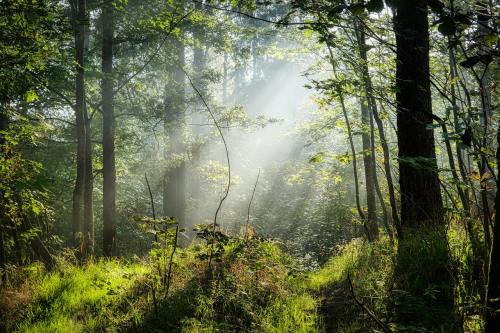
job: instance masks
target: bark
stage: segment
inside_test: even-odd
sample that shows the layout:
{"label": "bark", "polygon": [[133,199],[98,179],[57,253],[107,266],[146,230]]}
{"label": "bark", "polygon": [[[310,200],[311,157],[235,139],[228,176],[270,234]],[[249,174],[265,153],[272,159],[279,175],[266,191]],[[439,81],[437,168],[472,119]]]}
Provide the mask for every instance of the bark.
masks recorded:
{"label": "bark", "polygon": [[[193,32],[194,45],[193,54],[193,64],[195,72],[197,75],[201,74],[204,67],[204,56],[203,47],[199,44],[202,42],[203,38],[202,34],[198,27],[195,27],[195,30]],[[202,10],[202,4],[199,2],[195,2],[195,10],[200,11]]]}
{"label": "bark", "polygon": [[83,224],[83,255],[85,256],[92,255],[94,250],[94,233],[93,210],[93,163],[92,159],[93,151],[91,139],[91,121],[88,115],[86,104],[84,108],[85,128],[85,174],[84,181]]}
{"label": "bark", "polygon": [[[376,101],[373,92],[371,77],[369,73],[367,52],[366,45],[366,39],[363,24],[356,24],[356,35],[358,43],[358,48],[361,61],[362,75],[365,93],[367,97],[368,105],[371,111],[370,125],[372,145],[372,152],[373,158],[375,158],[374,141],[374,132],[373,119],[377,124],[380,141],[383,150],[384,164],[384,170],[386,174],[386,179],[388,186],[389,197],[390,201],[392,218],[398,237],[402,238],[402,233],[398,214],[390,165],[390,155],[388,145],[385,137],[385,133],[383,123],[379,115]],[[377,195],[383,209],[384,219],[384,224],[390,237],[392,238],[392,232],[389,228],[385,202],[384,204],[376,172],[375,173],[375,180]],[[373,166],[376,166],[375,161]]]}
{"label": "bark", "polygon": [[42,241],[39,236],[35,236],[30,242],[31,247],[35,254],[45,265],[48,270],[52,270],[55,266],[56,262],[54,258],[50,253]]}
{"label": "bark", "polygon": [[[365,233],[369,241],[372,241],[372,235],[367,225],[366,220],[366,216],[361,206],[360,200],[359,179],[358,173],[356,151],[353,138],[351,125],[349,119],[344,99],[342,88],[338,87],[336,91],[341,105],[341,109],[346,123],[347,133],[353,164],[353,174],[355,190],[355,197],[356,207],[359,215],[364,227]],[[330,55],[330,60],[335,77],[336,75],[336,67],[334,61],[334,56],[332,51],[331,46],[327,45],[328,50]]]}
{"label": "bark", "polygon": [[[166,121],[165,128],[169,132],[171,151],[174,155],[175,162],[173,166],[168,170],[164,180],[163,195],[163,211],[165,216],[171,216],[176,218],[181,228],[186,227],[186,164],[184,159],[185,147],[183,140],[183,135],[185,127],[185,78],[182,70],[176,69],[173,74],[173,79],[174,87],[173,92],[174,96],[171,100],[171,103],[166,103]],[[177,64],[182,67],[185,65],[185,48],[179,40],[175,46],[177,53]]]}
{"label": "bark", "polygon": [[[480,291],[485,283],[487,271],[485,273],[488,254],[486,247],[482,245],[474,226],[474,220],[471,215],[470,195],[469,188],[471,189],[475,199],[474,187],[469,177],[467,176],[468,172],[463,158],[464,154],[464,146],[460,141],[455,141],[455,153],[457,157],[458,170],[460,175],[461,182],[469,186],[463,188],[457,179],[457,188],[464,209],[465,225],[467,231],[467,235],[471,243],[472,257],[474,258],[473,269],[477,281],[477,285],[481,286]],[[458,134],[461,130],[459,120],[460,107],[457,100],[457,93],[460,91],[455,88],[455,84],[452,84],[450,88],[454,131]],[[449,66],[451,77],[459,79],[455,56],[453,48],[450,48],[448,54],[449,62]],[[447,140],[447,146],[448,156],[450,156],[450,167],[453,171],[455,167],[453,164],[452,154],[450,154],[451,147],[448,147],[450,144]],[[481,291],[481,297],[486,296]],[[456,179],[458,175],[452,176]]]}
{"label": "bark", "polygon": [[416,227],[422,224],[439,225],[443,223],[443,208],[437,169],[434,141],[434,134],[431,127],[432,121],[432,111],[429,69],[429,31],[427,2],[422,0],[398,2],[395,20],[395,28],[397,51],[397,68],[396,72],[397,98],[397,120],[398,128],[397,133],[399,148],[399,161],[401,204],[401,221],[405,226]]}
{"label": "bark", "polygon": [[6,277],[5,272],[5,266],[7,262],[7,256],[5,244],[5,240],[4,235],[3,226],[0,225],[0,281],[5,281]]}
{"label": "bark", "polygon": [[[379,185],[376,172],[376,166],[374,142],[373,110],[376,105],[372,99],[373,95],[371,89],[371,79],[369,75],[366,41],[364,29],[363,25],[359,23],[357,18],[354,22],[356,38],[358,45],[358,50],[361,64],[361,72],[364,85],[365,98],[362,99],[361,112],[362,110],[363,142],[366,184],[367,192],[368,214],[368,223],[378,235],[378,228],[376,224],[376,213],[369,210],[376,210],[374,193],[376,193],[379,199],[383,212],[384,225],[392,241],[392,232],[388,225],[387,211]],[[367,133],[369,128],[369,134]]]}
{"label": "bark", "polygon": [[224,55],[223,70],[223,85],[222,102],[224,106],[227,102],[228,98],[228,55],[225,51]]}
{"label": "bark", "polygon": [[76,8],[74,13],[75,43],[76,76],[75,89],[75,117],[77,145],[76,160],[76,177],[73,195],[72,228],[72,235],[74,246],[81,248],[83,239],[82,235],[83,229],[83,210],[84,190],[85,168],[85,135],[86,137],[85,124],[86,120],[84,116],[85,100],[84,71],[85,38],[86,4],[86,0],[79,0],[74,2]]}
{"label": "bark", "polygon": [[376,169],[376,161],[375,138],[374,125],[373,118],[373,114],[371,114],[370,121],[370,126],[371,148],[371,152],[373,160],[374,171],[374,179],[375,187],[378,199],[380,203],[382,209],[383,219],[383,223],[389,238],[391,244],[394,244],[394,238],[393,231],[389,223],[389,219],[388,214],[387,207],[384,200],[377,174]]}
{"label": "bark", "polygon": [[361,113],[362,135],[363,160],[365,175],[365,185],[367,205],[367,213],[366,224],[369,235],[369,240],[374,242],[378,237],[378,230],[376,208],[375,174],[375,169],[374,158],[372,155],[372,144],[369,132],[370,124],[370,111],[367,104],[366,98],[361,98]]}
{"label": "bark", "polygon": [[103,4],[102,19],[102,75],[103,75],[101,83],[103,120],[103,247],[104,255],[109,257],[115,254],[116,220],[116,177],[115,154],[115,127],[114,104],[113,81],[113,45],[114,23],[113,7],[111,2]]}
{"label": "bark", "polygon": [[351,126],[349,120],[343,96],[343,94],[339,89],[338,94],[341,105],[342,110],[346,124],[348,137],[353,163],[353,173],[355,189],[355,198],[357,210],[364,227],[365,233],[369,241],[373,241],[371,232],[367,225],[366,220],[366,216],[361,206],[360,201],[359,180],[358,173],[356,152],[352,134]]}
{"label": "bark", "polygon": [[[483,127],[483,134],[480,143],[480,149],[487,148],[488,144],[487,134],[489,129],[492,115],[490,87],[490,73],[489,66],[486,64],[481,74],[478,74],[474,68],[472,70],[479,87],[481,102],[481,107],[480,122]],[[488,164],[487,158],[483,152],[481,152],[481,159],[479,163],[479,168],[481,183],[481,200],[483,208],[483,229],[485,236],[485,242],[488,249],[491,248],[492,242],[490,228],[492,224],[492,216],[489,205],[488,194],[489,190],[487,185],[487,181],[483,181],[483,176],[487,173],[493,174]],[[488,2],[484,0],[480,0],[475,2],[478,9],[477,21],[478,23],[478,34],[477,39],[479,42],[479,54],[488,53],[488,47],[483,41],[483,36],[490,32],[488,28],[490,16]]]}
{"label": "bark", "polygon": [[[195,126],[193,129],[193,133],[195,137],[195,144],[191,155],[190,168],[192,172],[192,175],[189,180],[189,194],[192,199],[193,204],[190,218],[193,224],[201,223],[203,214],[202,212],[201,179],[198,171],[201,164],[201,137],[203,133],[203,130],[201,126]],[[203,33],[196,28],[193,31],[193,40],[194,44],[193,51],[193,63],[192,63],[194,75],[193,77],[194,83],[202,92],[205,91],[205,87],[202,81],[202,74],[205,69],[204,53],[202,45],[200,45],[203,39]],[[202,123],[206,122],[206,118],[202,113],[194,113],[191,118],[193,123]],[[203,6],[197,1],[195,4],[195,9],[201,11]]]}

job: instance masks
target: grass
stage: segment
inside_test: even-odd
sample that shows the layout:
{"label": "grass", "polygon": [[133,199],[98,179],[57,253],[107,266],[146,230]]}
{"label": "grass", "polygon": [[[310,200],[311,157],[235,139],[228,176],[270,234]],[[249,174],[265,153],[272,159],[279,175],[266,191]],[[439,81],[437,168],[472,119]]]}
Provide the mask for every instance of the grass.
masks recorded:
{"label": "grass", "polygon": [[[64,264],[59,272],[46,273],[37,265],[18,269],[19,280],[0,292],[0,304],[8,309],[0,319],[4,330],[20,332],[231,332],[288,332],[309,333],[329,331],[344,332],[364,332],[378,329],[353,300],[346,277],[350,274],[357,297],[381,319],[387,322],[396,332],[428,332],[441,323],[443,317],[456,318],[442,292],[450,293],[445,284],[439,285],[438,278],[444,264],[454,272],[455,282],[454,286],[455,308],[472,308],[480,302],[474,292],[467,291],[467,279],[470,275],[470,250],[458,225],[449,229],[447,245],[440,239],[418,235],[406,239],[405,244],[392,246],[385,237],[372,244],[357,238],[339,247],[327,264],[317,271],[304,273],[294,259],[284,253],[276,243],[254,239],[249,241],[237,240],[229,241],[212,271],[208,269],[207,260],[199,259],[207,250],[206,245],[198,244],[178,251],[173,264],[173,280],[170,292],[166,296],[158,282],[154,261],[127,262],[119,260],[91,261],[81,266]],[[478,332],[481,327],[481,321],[474,311],[462,314],[466,332]],[[411,321],[399,321],[403,309],[410,309]],[[157,305],[153,305],[151,286],[156,286]]]}
{"label": "grass", "polygon": [[[213,272],[207,269],[207,261],[197,258],[207,249],[205,245],[198,245],[179,251],[173,264],[173,279],[171,289],[167,297],[157,282],[154,262],[145,261],[132,263],[119,260],[92,261],[80,266],[65,264],[58,272],[46,273],[41,271],[23,279],[23,284],[30,287],[11,286],[9,293],[25,293],[25,301],[11,304],[11,310],[2,321],[7,331],[24,332],[88,332],[115,331],[174,332],[229,332],[234,330],[261,332],[318,332],[317,325],[319,319],[316,312],[316,300],[308,293],[302,290],[294,283],[295,261],[281,251],[278,245],[268,241],[252,240],[248,242],[237,240],[226,245],[222,256]],[[152,298],[150,285],[156,285],[156,310]],[[17,269],[25,271],[31,268]]]}
{"label": "grass", "polygon": [[[61,272],[56,272],[44,275],[32,292],[33,303],[25,314],[24,319],[16,328],[16,332],[77,332],[85,330],[92,330],[96,331],[108,327],[118,327],[123,324],[114,314],[117,306],[124,302],[131,289],[148,271],[147,266],[140,264],[129,264],[114,260],[103,260],[96,262],[91,262],[82,267],[72,265],[67,267]],[[133,320],[133,318],[126,317],[121,320]]]}

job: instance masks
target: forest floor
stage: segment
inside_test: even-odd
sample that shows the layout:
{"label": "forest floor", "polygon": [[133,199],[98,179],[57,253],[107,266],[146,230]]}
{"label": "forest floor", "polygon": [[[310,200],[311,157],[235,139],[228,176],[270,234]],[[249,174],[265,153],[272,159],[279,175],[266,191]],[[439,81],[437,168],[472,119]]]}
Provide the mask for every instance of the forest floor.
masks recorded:
{"label": "forest floor", "polygon": [[[59,269],[47,274],[40,265],[12,268],[9,282],[0,292],[0,331],[11,332],[370,332],[380,330],[379,326],[354,300],[354,296],[383,321],[390,321],[388,308],[394,265],[394,247],[384,238],[371,245],[357,238],[340,247],[322,268],[313,272],[304,271],[293,258],[285,254],[277,243],[265,240],[235,240],[228,243],[210,269],[205,256],[208,246],[199,244],[179,251],[173,263],[171,286],[167,294],[158,271],[158,264],[164,262],[148,258],[129,261],[118,259],[91,261],[83,265],[70,264],[68,259],[59,258]],[[398,329],[391,325],[394,330],[404,332],[430,332],[423,329]],[[349,285],[348,275],[352,279],[353,289]]]}

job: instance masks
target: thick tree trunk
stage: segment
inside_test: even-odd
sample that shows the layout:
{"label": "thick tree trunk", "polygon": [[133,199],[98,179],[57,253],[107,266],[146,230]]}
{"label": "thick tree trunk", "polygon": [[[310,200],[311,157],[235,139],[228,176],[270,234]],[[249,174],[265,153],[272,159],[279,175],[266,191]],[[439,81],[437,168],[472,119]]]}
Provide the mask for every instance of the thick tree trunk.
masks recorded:
{"label": "thick tree trunk", "polygon": [[[185,77],[183,71],[177,68],[173,74],[173,80],[174,88],[169,90],[174,97],[170,99],[170,103],[166,102],[166,120],[165,127],[168,132],[170,144],[170,151],[174,156],[174,165],[170,167],[165,176],[163,187],[163,211],[165,216],[171,216],[176,218],[181,228],[187,227],[186,223],[186,172],[184,136],[185,124]],[[185,48],[180,40],[175,44],[177,65],[181,67],[185,66]],[[180,239],[184,246],[183,238]]]}
{"label": "thick tree trunk", "polygon": [[423,224],[442,224],[443,220],[442,198],[440,191],[434,142],[434,134],[431,127],[432,121],[432,111],[429,70],[429,33],[427,1],[421,0],[398,2],[395,20],[395,27],[397,50],[397,69],[396,73],[397,95],[397,117],[398,131],[400,184],[401,202],[401,221],[404,226],[416,227]]}
{"label": "thick tree trunk", "polygon": [[73,195],[72,227],[73,245],[82,249],[83,237],[83,212],[85,169],[85,139],[86,135],[85,126],[86,121],[85,114],[85,93],[84,78],[85,72],[84,68],[85,38],[86,4],[86,0],[79,0],[74,2],[77,11],[74,13],[75,43],[76,76],[75,95],[76,99],[75,108],[75,118],[77,145],[76,168],[76,177]]}
{"label": "thick tree trunk", "polygon": [[113,8],[112,3],[108,2],[103,5],[102,12],[102,69],[102,79],[101,83],[102,99],[103,125],[103,247],[104,255],[109,257],[115,254],[116,218],[116,178],[115,155],[115,127],[114,104],[113,81],[113,33],[114,35]]}

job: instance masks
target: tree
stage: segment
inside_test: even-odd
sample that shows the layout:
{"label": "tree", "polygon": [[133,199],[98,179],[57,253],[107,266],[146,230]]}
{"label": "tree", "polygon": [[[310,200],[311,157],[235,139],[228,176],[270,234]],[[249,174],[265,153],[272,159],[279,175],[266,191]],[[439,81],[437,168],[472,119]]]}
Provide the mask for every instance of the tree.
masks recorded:
{"label": "tree", "polygon": [[79,247],[83,252],[84,246],[83,242],[85,238],[83,234],[85,181],[86,158],[86,123],[87,121],[85,99],[85,42],[86,22],[87,18],[86,9],[86,0],[76,0],[72,2],[73,28],[74,28],[75,48],[76,75],[75,80],[75,117],[77,145],[76,158],[76,177],[73,195],[72,230],[74,246]]}
{"label": "tree", "polygon": [[171,69],[172,75],[171,89],[166,89],[171,95],[165,102],[165,129],[169,138],[170,148],[170,152],[173,156],[173,165],[170,165],[164,178],[163,191],[163,207],[164,215],[168,216],[172,216],[176,218],[180,226],[186,226],[186,169],[184,137],[185,125],[185,100],[186,98],[184,73],[182,69],[185,65],[185,48],[181,41],[175,41],[175,60],[174,69]]}
{"label": "tree", "polygon": [[399,160],[401,205],[401,221],[404,226],[413,227],[418,227],[424,224],[431,225],[435,224],[440,225],[443,221],[443,207],[438,176],[432,124],[433,120],[429,70],[429,33],[427,1],[421,0],[414,1],[403,1],[397,2],[395,21],[395,29],[397,50],[396,90],[397,106],[397,133],[399,152],[398,156]]}
{"label": "tree", "polygon": [[103,3],[101,19],[102,27],[102,79],[101,84],[102,100],[103,126],[103,230],[103,249],[105,256],[113,256],[115,247],[116,225],[116,177],[115,154],[115,126],[114,103],[113,80],[113,42],[114,22],[113,5],[112,1]]}
{"label": "tree", "polygon": [[[490,256],[486,301],[485,333],[492,333],[500,331],[500,221],[498,211],[500,207],[500,195],[499,190],[500,180],[497,178],[497,190],[495,200],[495,205],[497,212],[495,215],[495,221],[492,234],[492,246]],[[497,131],[497,141],[496,162],[498,171],[497,175],[500,175],[500,125]]]}

